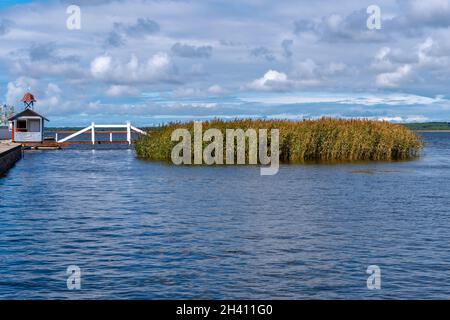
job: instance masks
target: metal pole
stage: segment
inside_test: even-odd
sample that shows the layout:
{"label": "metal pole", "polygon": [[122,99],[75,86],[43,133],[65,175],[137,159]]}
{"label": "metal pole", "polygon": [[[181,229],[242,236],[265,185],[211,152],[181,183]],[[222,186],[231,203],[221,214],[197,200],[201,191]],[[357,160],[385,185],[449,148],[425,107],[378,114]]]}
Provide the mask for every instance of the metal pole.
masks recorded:
{"label": "metal pole", "polygon": [[113,141],[112,136],[112,132],[110,132],[110,142],[112,142]]}

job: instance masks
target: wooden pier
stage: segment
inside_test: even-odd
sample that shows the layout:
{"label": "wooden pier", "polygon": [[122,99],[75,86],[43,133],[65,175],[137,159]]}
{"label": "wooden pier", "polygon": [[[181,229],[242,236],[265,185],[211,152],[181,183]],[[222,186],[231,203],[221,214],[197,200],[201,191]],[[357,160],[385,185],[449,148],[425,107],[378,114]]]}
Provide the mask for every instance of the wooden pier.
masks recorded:
{"label": "wooden pier", "polygon": [[96,141],[93,143],[90,141],[69,141],[65,142],[47,141],[40,142],[42,143],[36,142],[22,143],[22,146],[26,147],[30,147],[30,148],[43,150],[48,149],[46,150],[53,149],[60,149],[71,146],[76,145],[131,145],[126,141]]}
{"label": "wooden pier", "polygon": [[[132,145],[134,142],[132,138],[132,131],[145,136],[147,133],[131,125],[128,121],[125,125],[98,125],[94,123],[87,127],[78,131],[56,131],[54,140],[45,140],[41,142],[21,142],[22,146],[31,148],[44,150],[53,149],[59,149],[74,145]],[[96,140],[96,134],[109,134],[109,140]],[[92,137],[88,140],[74,140],[75,137],[88,134]],[[126,140],[114,140],[114,135],[118,135],[116,134],[126,135]],[[70,135],[59,140],[58,138],[58,134],[68,134]],[[110,128],[115,129],[124,128],[127,129],[123,131],[117,130],[103,130]],[[103,129],[97,131],[94,129]]]}
{"label": "wooden pier", "polygon": [[4,175],[21,157],[22,151],[20,144],[17,144],[9,142],[4,141],[0,141],[0,177]]}

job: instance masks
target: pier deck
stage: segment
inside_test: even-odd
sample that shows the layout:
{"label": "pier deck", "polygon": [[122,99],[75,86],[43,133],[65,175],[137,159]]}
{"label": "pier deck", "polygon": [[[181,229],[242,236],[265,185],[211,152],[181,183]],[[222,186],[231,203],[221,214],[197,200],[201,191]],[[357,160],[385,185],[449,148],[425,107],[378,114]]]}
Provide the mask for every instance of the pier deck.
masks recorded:
{"label": "pier deck", "polygon": [[21,157],[21,145],[19,144],[4,141],[0,141],[0,176],[4,175]]}
{"label": "pier deck", "polygon": [[8,142],[4,141],[6,142],[1,141],[0,144],[0,157],[5,154],[21,145],[19,144]]}
{"label": "pier deck", "polygon": [[37,149],[62,149],[60,148],[68,147],[74,145],[129,145],[129,141],[95,141],[94,143],[91,141],[67,141],[63,142],[49,141],[45,141],[41,143],[37,142],[26,142],[21,144],[25,147],[29,147]]}

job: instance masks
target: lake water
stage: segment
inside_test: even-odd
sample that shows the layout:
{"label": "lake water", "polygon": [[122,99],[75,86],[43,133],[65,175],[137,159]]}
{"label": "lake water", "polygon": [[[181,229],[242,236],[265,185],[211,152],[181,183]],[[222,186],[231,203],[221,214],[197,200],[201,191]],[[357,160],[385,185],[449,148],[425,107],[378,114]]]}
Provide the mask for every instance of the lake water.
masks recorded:
{"label": "lake water", "polygon": [[[180,167],[137,160],[132,150],[120,148],[70,149],[59,151],[30,151],[0,182],[0,299],[90,299],[94,298],[113,299],[201,299],[258,299],[355,298],[360,299],[399,298],[450,298],[450,133],[423,134],[426,145],[422,158],[416,161],[383,163],[323,165],[283,165],[277,176],[260,176],[258,167]],[[81,268],[81,290],[67,290],[66,269],[71,264]],[[368,290],[366,269],[371,264],[381,268],[381,290]]]}

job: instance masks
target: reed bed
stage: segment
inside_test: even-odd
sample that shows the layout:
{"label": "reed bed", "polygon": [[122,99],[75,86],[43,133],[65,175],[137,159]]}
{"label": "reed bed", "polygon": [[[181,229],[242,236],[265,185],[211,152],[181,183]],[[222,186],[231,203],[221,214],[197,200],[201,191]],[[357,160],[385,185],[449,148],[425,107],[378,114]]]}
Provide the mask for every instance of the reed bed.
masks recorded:
{"label": "reed bed", "polygon": [[[422,146],[422,141],[416,134],[402,125],[389,123],[390,122],[356,119],[344,119],[322,118],[318,120],[291,121],[285,120],[238,120],[231,121],[215,120],[203,123],[203,133],[210,128],[220,129],[225,138],[225,129],[255,129],[258,133],[258,129],[279,129],[280,139],[279,143],[280,151],[280,162],[330,161],[364,161],[371,160],[382,161],[410,159],[419,156]],[[139,158],[162,161],[170,161],[172,147],[179,142],[171,142],[172,131],[179,128],[185,128],[190,131],[193,139],[193,122],[187,123],[171,123],[149,132],[148,136],[143,136],[136,144],[136,151]],[[205,142],[205,146],[209,144]]]}

